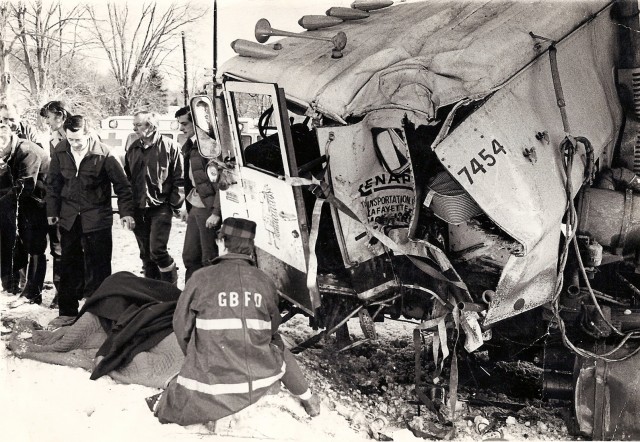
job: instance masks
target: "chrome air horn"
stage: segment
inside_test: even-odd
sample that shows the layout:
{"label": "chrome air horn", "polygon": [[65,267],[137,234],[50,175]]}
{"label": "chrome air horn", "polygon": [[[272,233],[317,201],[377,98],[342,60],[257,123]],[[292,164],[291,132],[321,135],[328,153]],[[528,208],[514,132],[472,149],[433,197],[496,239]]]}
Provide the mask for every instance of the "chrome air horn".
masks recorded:
{"label": "chrome air horn", "polygon": [[308,35],[308,33],[296,33],[274,29],[271,26],[269,21],[263,18],[256,23],[255,30],[255,38],[260,43],[264,43],[272,36],[281,36],[319,40],[331,42],[334,46],[332,53],[332,58],[342,58],[342,50],[346,47],[347,39],[345,32],[338,32],[333,38]]}

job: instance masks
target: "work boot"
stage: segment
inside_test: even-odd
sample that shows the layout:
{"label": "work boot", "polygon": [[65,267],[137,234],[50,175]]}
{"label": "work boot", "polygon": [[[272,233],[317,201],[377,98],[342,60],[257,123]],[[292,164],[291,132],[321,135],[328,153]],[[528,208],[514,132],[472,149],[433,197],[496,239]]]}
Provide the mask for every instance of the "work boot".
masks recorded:
{"label": "work boot", "polygon": [[178,269],[174,261],[169,267],[159,269],[160,271],[161,280],[172,284],[177,286],[178,278]]}
{"label": "work boot", "polygon": [[157,265],[152,261],[143,261],[143,274],[145,278],[155,279],[157,280],[161,280],[161,275],[160,270],[159,270]]}
{"label": "work boot", "polygon": [[300,400],[305,410],[310,417],[315,417],[319,415],[321,410],[321,403],[320,399],[317,394],[313,394],[308,400]]}
{"label": "work boot", "polygon": [[14,274],[5,276],[2,277],[2,286],[3,290],[11,294],[16,294],[20,293],[19,283],[20,281],[20,276],[17,270]]}
{"label": "work boot", "polygon": [[72,325],[75,321],[76,320],[76,316],[58,316],[58,317],[54,319],[48,323],[47,328],[49,330],[54,330],[64,326],[68,326]]}
{"label": "work boot", "polygon": [[29,303],[41,304],[42,300],[41,292],[46,272],[46,258],[44,254],[39,255],[30,255],[26,276],[27,281],[23,290],[20,296],[26,298]]}

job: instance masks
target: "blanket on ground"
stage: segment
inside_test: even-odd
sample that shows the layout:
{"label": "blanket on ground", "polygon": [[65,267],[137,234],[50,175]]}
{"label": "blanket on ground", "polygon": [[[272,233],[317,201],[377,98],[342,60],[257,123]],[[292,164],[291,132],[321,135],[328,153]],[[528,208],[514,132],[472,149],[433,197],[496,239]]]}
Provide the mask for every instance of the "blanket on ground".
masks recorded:
{"label": "blanket on ground", "polygon": [[[168,379],[180,371],[184,358],[171,327],[171,319],[180,290],[169,284],[138,277],[128,272],[120,272],[109,277],[84,306],[76,322],[72,325],[52,331],[41,330],[40,326],[32,321],[23,320],[15,325],[7,347],[18,357],[93,370],[92,380],[106,374],[120,382],[138,384],[162,389]],[[95,365],[94,359],[100,362]]]}
{"label": "blanket on ground", "polygon": [[178,288],[169,283],[146,278],[140,278],[129,272],[118,272],[107,278],[85,304],[79,315],[89,312],[101,318],[108,336],[96,354],[102,358],[94,369],[90,379],[96,379],[121,366],[129,363],[137,353],[149,350],[160,342],[172,332],[172,320],[176,304],[181,292]]}

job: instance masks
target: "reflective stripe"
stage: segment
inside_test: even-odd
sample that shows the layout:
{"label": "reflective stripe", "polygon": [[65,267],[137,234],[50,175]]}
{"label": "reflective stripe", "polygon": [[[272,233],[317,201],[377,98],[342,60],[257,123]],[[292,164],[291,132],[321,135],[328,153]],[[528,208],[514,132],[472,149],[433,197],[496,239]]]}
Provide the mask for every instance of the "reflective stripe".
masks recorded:
{"label": "reflective stripe", "polygon": [[271,330],[272,323],[269,321],[254,319],[246,319],[247,328],[257,330]]}
{"label": "reflective stripe", "polygon": [[[242,320],[238,318],[222,319],[204,319],[196,318],[196,328],[204,330],[225,330],[242,329]],[[270,321],[255,319],[246,319],[247,328],[255,330],[270,330],[272,325]]]}
{"label": "reflective stripe", "polygon": [[207,330],[214,330],[237,329],[242,329],[242,320],[238,318],[224,319],[204,319],[196,318],[196,328]]}
{"label": "reflective stripe", "polygon": [[[186,378],[182,376],[178,376],[177,383],[190,390],[211,395],[236,394],[249,393],[249,383],[221,384],[210,385],[192,379]],[[260,379],[253,381],[253,390],[269,387],[283,376],[287,365],[283,362],[280,372],[276,375]]]}

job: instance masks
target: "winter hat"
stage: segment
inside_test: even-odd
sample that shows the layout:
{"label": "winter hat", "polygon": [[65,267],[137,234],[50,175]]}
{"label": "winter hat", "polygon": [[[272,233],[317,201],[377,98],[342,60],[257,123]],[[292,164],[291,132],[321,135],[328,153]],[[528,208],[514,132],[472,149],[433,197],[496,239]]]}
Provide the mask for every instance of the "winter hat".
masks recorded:
{"label": "winter hat", "polygon": [[219,237],[228,236],[232,236],[249,239],[255,239],[256,223],[250,220],[248,220],[243,218],[229,217],[224,220],[219,231]]}

